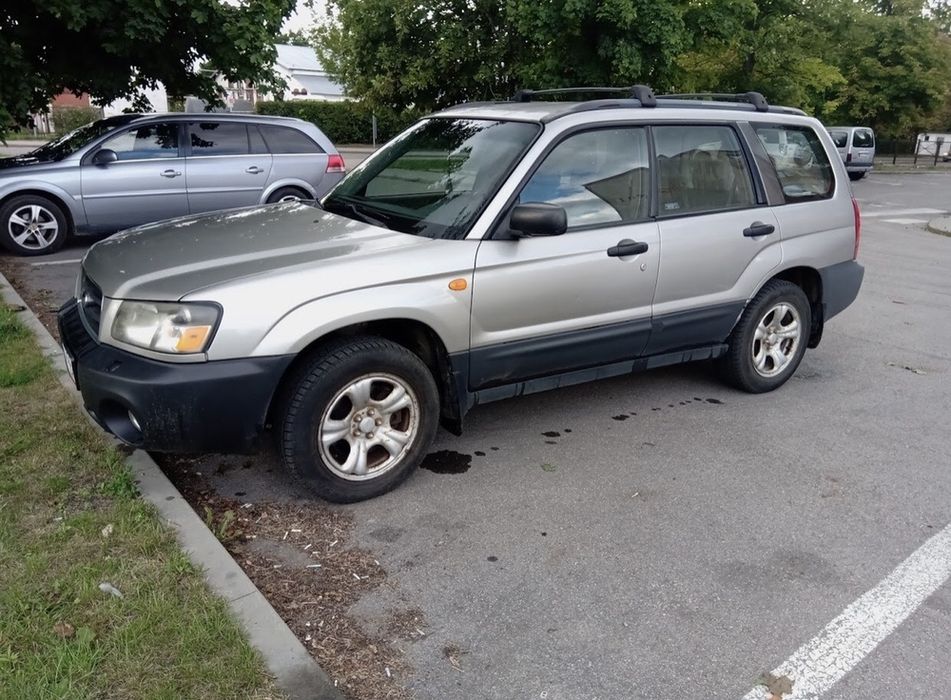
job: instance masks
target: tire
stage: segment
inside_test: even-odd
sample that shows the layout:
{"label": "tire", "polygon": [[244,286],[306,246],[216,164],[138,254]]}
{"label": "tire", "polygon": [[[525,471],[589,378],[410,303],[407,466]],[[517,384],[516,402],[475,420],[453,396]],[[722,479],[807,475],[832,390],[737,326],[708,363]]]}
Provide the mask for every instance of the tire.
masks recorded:
{"label": "tire", "polygon": [[285,201],[293,201],[301,199],[311,199],[310,194],[296,187],[283,187],[276,190],[269,195],[266,201],[269,204]]}
{"label": "tire", "polygon": [[12,197],[0,209],[0,243],[6,250],[21,256],[37,256],[55,252],[62,247],[69,233],[69,222],[60,205],[45,197],[27,194]]}
{"label": "tire", "polygon": [[864,171],[861,172],[849,172],[848,174],[851,181],[857,181],[863,179],[867,173]]}
{"label": "tire", "polygon": [[313,357],[291,378],[283,403],[279,426],[279,447],[285,466],[318,496],[331,502],[348,503],[373,498],[394,489],[413,473],[427,452],[436,434],[440,406],[437,386],[427,366],[414,354],[402,346],[380,338],[363,337],[346,339],[329,346]]}
{"label": "tire", "polygon": [[[751,393],[762,393],[775,390],[790,378],[800,363],[807,347],[811,325],[811,309],[808,298],[799,286],[784,280],[770,280],[747,306],[728,340],[729,348],[722,361],[722,369],[726,380],[735,387]],[[776,333],[778,328],[789,334],[794,321],[797,327],[795,336],[785,337]],[[757,330],[770,333],[761,339],[757,337]],[[772,352],[768,342],[773,342]]]}

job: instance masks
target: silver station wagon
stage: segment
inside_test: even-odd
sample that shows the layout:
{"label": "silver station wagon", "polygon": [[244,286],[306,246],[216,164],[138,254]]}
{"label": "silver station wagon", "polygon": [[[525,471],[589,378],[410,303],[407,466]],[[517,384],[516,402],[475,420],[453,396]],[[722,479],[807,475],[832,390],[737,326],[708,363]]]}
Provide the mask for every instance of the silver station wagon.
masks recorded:
{"label": "silver station wagon", "polygon": [[22,255],[40,255],[58,250],[69,235],[105,233],[176,216],[286,200],[324,196],[345,174],[344,161],[328,138],[313,124],[297,119],[245,115],[188,113],[115,116],[90,123],[23,156],[0,159],[0,243],[11,252]]}
{"label": "silver station wagon", "polygon": [[468,411],[478,404],[676,363],[713,359],[729,383],[748,392],[771,392],[791,378],[807,349],[819,344],[826,322],[854,301],[864,276],[858,259],[860,219],[843,164],[822,124],[796,109],[769,106],[759,93],[697,100],[684,96],[656,97],[642,85],[600,100],[546,101],[549,91],[521,92],[510,102],[459,105],[419,121],[356,168],[319,203],[298,202],[174,220],[127,231],[93,246],[84,259],[75,297],[58,312],[66,356],[88,410],[103,427],[135,447],[167,452],[249,452],[270,431],[287,466],[325,499],[343,502],[365,499],[391,490],[413,472],[427,452],[440,423],[458,434]]}

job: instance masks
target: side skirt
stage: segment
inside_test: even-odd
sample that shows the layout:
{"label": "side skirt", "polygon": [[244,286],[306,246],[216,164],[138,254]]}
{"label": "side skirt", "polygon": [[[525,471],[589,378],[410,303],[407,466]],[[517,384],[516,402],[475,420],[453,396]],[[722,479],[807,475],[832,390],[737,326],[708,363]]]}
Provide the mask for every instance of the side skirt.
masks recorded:
{"label": "side skirt", "polygon": [[579,370],[489,388],[467,393],[469,398],[461,408],[463,413],[473,406],[549,390],[661,367],[687,362],[714,359],[724,354],[729,349],[725,343],[655,355]]}

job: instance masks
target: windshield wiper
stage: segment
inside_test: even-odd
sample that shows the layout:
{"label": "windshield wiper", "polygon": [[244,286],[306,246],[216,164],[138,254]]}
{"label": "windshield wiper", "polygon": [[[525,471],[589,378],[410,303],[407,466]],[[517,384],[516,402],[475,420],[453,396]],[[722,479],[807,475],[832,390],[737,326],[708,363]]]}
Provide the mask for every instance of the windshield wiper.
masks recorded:
{"label": "windshield wiper", "polygon": [[356,203],[340,199],[332,199],[324,202],[324,209],[331,211],[335,210],[343,210],[346,214],[366,223],[389,229],[393,228],[387,222],[368,213]]}

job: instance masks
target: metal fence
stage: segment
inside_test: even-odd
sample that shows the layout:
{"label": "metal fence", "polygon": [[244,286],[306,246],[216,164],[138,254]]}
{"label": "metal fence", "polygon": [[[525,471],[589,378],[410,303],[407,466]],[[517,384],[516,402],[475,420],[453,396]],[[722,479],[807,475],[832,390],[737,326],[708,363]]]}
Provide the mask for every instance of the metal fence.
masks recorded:
{"label": "metal fence", "polygon": [[876,146],[876,163],[899,166],[920,167],[951,167],[951,139],[937,138],[924,139],[920,137],[900,139],[879,139]]}

